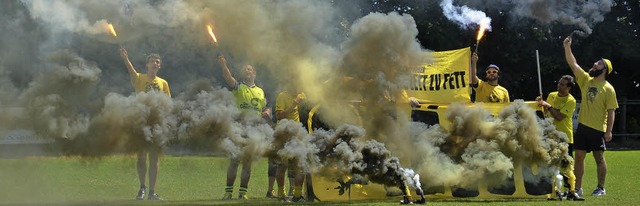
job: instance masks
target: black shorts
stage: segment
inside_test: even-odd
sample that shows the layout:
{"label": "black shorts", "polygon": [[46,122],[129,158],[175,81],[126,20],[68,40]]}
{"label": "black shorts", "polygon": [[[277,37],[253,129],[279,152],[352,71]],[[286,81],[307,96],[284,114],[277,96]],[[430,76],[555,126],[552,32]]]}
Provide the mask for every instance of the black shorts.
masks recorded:
{"label": "black shorts", "polygon": [[604,137],[604,132],[591,128],[582,124],[578,124],[577,130],[574,136],[574,144],[573,146],[575,150],[585,150],[587,153],[593,151],[602,151],[606,150],[606,147]]}

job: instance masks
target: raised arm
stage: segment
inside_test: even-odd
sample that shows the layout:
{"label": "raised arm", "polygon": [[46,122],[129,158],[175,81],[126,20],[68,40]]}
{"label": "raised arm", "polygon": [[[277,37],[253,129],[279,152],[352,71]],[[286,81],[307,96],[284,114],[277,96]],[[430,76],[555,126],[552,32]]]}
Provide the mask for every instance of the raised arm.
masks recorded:
{"label": "raised arm", "polygon": [[478,84],[477,69],[477,65],[478,57],[477,53],[474,52],[472,55],[471,60],[471,84],[473,85]]}
{"label": "raised arm", "polygon": [[121,48],[120,52],[121,58],[122,58],[127,69],[130,77],[131,84],[134,85],[135,78],[136,80],[137,78],[137,72],[130,61],[126,50],[123,48]]}
{"label": "raised arm", "polygon": [[222,70],[223,76],[227,84],[230,88],[235,88],[237,84],[237,83],[236,79],[232,76],[230,71],[227,65],[225,57],[222,55],[221,54],[218,58],[218,60],[222,68]]}
{"label": "raised arm", "polygon": [[571,46],[572,42],[572,40],[571,36],[568,36],[568,37],[564,39],[563,44],[565,56],[566,60],[574,75],[582,70],[578,64],[572,52]]}

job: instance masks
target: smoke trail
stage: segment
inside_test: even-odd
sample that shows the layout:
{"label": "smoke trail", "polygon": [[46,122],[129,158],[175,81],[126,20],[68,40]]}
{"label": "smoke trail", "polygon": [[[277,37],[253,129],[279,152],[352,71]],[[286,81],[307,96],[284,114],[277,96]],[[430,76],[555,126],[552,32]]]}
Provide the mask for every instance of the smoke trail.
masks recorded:
{"label": "smoke trail", "polygon": [[450,20],[458,23],[461,28],[466,29],[474,29],[474,25],[488,25],[487,29],[491,32],[491,18],[487,17],[485,13],[481,11],[472,9],[466,6],[453,6],[453,0],[443,0],[440,4],[443,10],[445,16]]}
{"label": "smoke trail", "polygon": [[512,11],[512,15],[519,17],[526,17],[534,19],[545,24],[556,22],[566,25],[573,25],[579,28],[583,33],[579,33],[584,36],[592,33],[592,27],[596,24],[603,21],[605,14],[611,11],[611,8],[614,4],[612,0],[580,1],[555,1],[547,0],[545,1],[513,1],[515,4]]}
{"label": "smoke trail", "polygon": [[[614,4],[613,0],[574,1],[535,0],[513,1],[509,0],[501,0],[497,1],[484,2],[470,1],[461,1],[465,4],[479,9],[494,10],[505,13],[511,17],[511,22],[517,24],[523,18],[533,19],[542,24],[548,24],[557,23],[569,26],[575,26],[578,30],[578,34],[583,36],[591,34],[594,25],[604,20],[604,15],[610,12]],[[449,0],[444,0],[443,2],[452,2]]]}

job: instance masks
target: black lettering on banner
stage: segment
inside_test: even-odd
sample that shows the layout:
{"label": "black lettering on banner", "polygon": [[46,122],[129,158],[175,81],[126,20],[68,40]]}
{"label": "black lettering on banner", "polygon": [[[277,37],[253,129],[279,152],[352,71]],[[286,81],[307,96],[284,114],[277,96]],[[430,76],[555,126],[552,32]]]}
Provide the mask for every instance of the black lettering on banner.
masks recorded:
{"label": "black lettering on banner", "polygon": [[[436,74],[414,74],[413,78],[411,78],[410,86],[410,90],[419,91],[430,91],[451,90],[463,88],[468,87],[465,81],[466,71],[456,71],[456,72]],[[426,89],[428,84],[428,90]]]}

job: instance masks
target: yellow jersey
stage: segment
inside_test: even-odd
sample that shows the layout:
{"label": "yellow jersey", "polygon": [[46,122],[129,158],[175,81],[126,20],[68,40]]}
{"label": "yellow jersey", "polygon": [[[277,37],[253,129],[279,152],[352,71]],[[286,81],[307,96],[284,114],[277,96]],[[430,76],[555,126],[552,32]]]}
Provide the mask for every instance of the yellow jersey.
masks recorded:
{"label": "yellow jersey", "polygon": [[553,123],[557,130],[565,133],[568,137],[570,144],[573,144],[573,114],[575,110],[576,106],[576,101],[574,97],[570,94],[566,96],[562,97],[558,96],[558,92],[553,92],[549,94],[546,100],[553,108],[559,111],[564,115],[566,115],[564,119],[559,121],[554,119]]}
{"label": "yellow jersey", "polygon": [[[275,108],[276,112],[280,111],[284,111],[287,110],[292,107],[295,100],[298,97],[305,99],[306,97],[304,93],[301,93],[295,96],[295,97],[291,94],[286,91],[282,91],[284,92],[279,93],[276,99],[276,104]],[[298,106],[296,105],[293,110],[293,112],[287,114],[285,118],[286,119],[295,120],[293,121],[300,122],[300,120]],[[279,124],[280,120],[278,120]]]}
{"label": "yellow jersey", "polygon": [[482,80],[478,79],[478,86],[474,90],[476,91],[475,102],[496,103],[503,103],[510,102],[509,94],[507,89],[499,85],[494,86]]}
{"label": "yellow jersey", "polygon": [[575,72],[576,82],[579,86],[581,91],[582,99],[578,116],[578,122],[584,125],[603,132],[606,132],[607,118],[607,110],[612,109],[618,109],[618,104],[616,94],[612,85],[607,81],[595,81],[594,78],[589,76],[587,72],[582,70],[579,72]]}
{"label": "yellow jersey", "polygon": [[137,94],[138,93],[152,91],[161,91],[168,95],[170,98],[171,96],[170,89],[167,81],[157,76],[153,79],[150,79],[147,74],[144,74],[136,73],[136,77],[132,83],[134,88]]}
{"label": "yellow jersey", "polygon": [[260,116],[263,110],[267,103],[265,97],[263,90],[259,87],[254,85],[250,86],[244,83],[238,83],[235,88],[232,92],[235,97],[237,107],[244,113],[254,113],[259,116]]}

